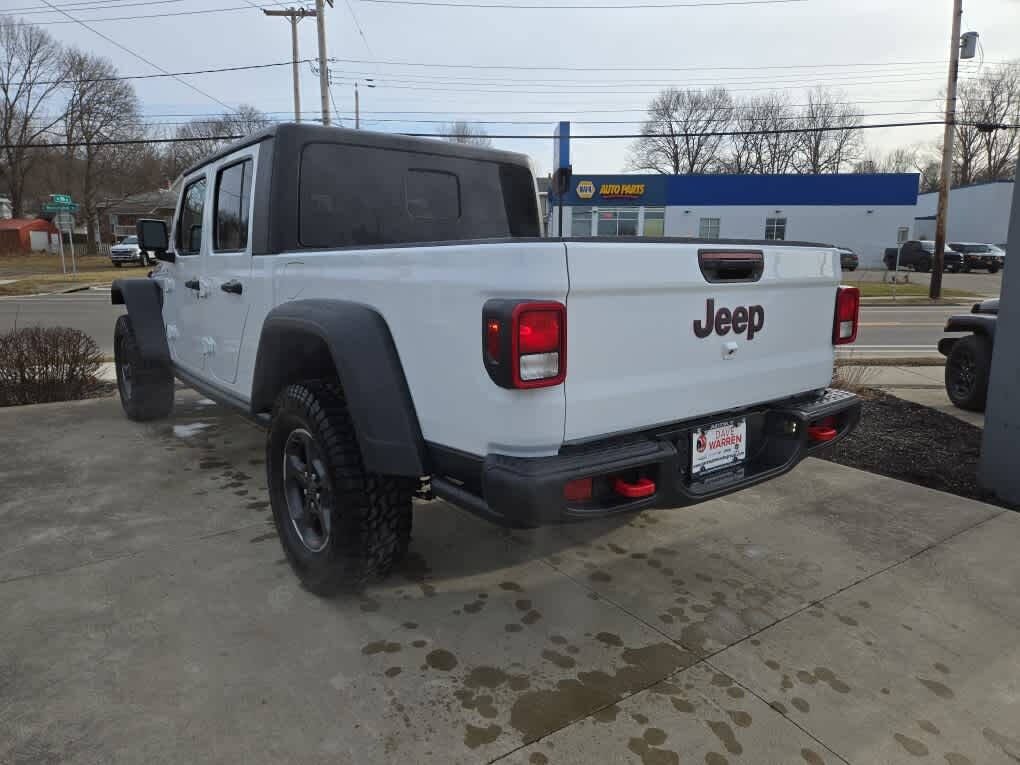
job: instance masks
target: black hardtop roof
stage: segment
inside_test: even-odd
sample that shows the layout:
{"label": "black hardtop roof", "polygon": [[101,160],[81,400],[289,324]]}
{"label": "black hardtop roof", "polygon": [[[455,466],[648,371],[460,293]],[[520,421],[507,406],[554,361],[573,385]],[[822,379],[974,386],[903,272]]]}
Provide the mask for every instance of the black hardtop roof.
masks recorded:
{"label": "black hardtop roof", "polygon": [[331,127],[311,124],[285,122],[279,123],[230,144],[186,169],[182,175],[187,175],[242,148],[273,138],[283,138],[285,143],[300,145],[312,142],[338,143],[376,148],[419,152],[451,157],[491,161],[530,166],[529,157],[523,154],[475,146],[436,139],[415,137],[399,134]]}

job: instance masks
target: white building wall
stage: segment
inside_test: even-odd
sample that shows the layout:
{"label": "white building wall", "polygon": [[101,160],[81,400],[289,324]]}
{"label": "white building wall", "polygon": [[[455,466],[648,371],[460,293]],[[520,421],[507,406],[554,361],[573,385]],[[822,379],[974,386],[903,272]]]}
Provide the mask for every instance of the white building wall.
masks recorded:
{"label": "white building wall", "polygon": [[910,229],[915,208],[911,206],[884,206],[866,207],[825,205],[821,206],[792,206],[784,208],[764,206],[667,207],[665,228],[667,236],[699,236],[700,218],[720,218],[720,238],[764,239],[766,217],[785,217],[787,221],[785,239],[815,242],[850,248],[859,255],[861,268],[881,268],[884,248],[896,246],[899,228]]}
{"label": "white building wall", "polygon": [[[947,240],[999,244],[1006,242],[1014,185],[1013,181],[1001,181],[951,189],[947,227]],[[919,194],[916,208],[915,217],[931,216],[937,213],[938,192]],[[915,220],[913,237],[924,239],[934,239],[935,220]]]}

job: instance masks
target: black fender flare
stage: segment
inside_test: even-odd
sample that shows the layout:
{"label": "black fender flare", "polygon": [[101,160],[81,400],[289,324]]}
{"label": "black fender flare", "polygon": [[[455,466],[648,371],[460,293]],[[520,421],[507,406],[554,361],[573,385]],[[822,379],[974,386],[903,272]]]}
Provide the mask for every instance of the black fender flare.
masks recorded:
{"label": "black fender flare", "polygon": [[396,347],[385,319],[371,307],[350,301],[326,299],[305,299],[286,302],[270,311],[263,324],[255,364],[251,401],[252,414],[258,415],[271,409],[278,394],[285,385],[296,382],[295,367],[302,364],[299,350],[302,337],[319,342],[328,350],[329,360],[339,379],[357,435],[366,470],[387,475],[421,476],[426,473],[425,446],[416,412]]}
{"label": "black fender flare", "polygon": [[136,342],[142,357],[145,361],[169,365],[171,360],[162,313],[163,301],[163,292],[159,283],[151,279],[132,278],[114,280],[111,289],[111,304],[116,305],[125,305],[130,318]]}
{"label": "black fender flare", "polygon": [[990,314],[963,314],[951,316],[947,321],[945,331],[950,332],[971,332],[975,334],[983,335],[994,341],[997,322],[997,316]]}

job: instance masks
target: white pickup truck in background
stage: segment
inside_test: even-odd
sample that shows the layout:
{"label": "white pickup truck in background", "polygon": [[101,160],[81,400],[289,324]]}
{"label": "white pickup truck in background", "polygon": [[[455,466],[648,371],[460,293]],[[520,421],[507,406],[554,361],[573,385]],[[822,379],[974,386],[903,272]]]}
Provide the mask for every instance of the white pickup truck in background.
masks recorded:
{"label": "white pickup truck in background", "polygon": [[172,405],[174,376],[267,427],[267,477],[276,526],[288,559],[307,587],[324,595],[386,571],[408,546],[412,496],[438,496],[502,523],[536,525],[695,502],[773,478],[855,427],[860,405],[852,395],[829,389],[835,345],[855,340],[859,299],[856,289],[839,287],[840,255],[832,246],[784,242],[542,238],[534,178],[526,157],[440,142],[313,126],[280,125],[221,151],[186,172],[171,235],[161,221],[139,222],[140,245],[163,261],[149,279],[115,281],[112,298],[129,310],[118,322],[115,343],[121,397],[128,416],[141,420],[167,415]]}

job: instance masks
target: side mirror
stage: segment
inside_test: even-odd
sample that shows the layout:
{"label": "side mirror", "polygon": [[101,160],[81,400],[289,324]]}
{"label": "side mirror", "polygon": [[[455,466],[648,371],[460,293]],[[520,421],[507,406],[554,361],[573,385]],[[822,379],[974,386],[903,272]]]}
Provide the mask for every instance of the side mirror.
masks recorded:
{"label": "side mirror", "polygon": [[136,222],[136,231],[140,249],[147,251],[154,251],[156,259],[166,262],[175,262],[175,255],[168,251],[168,235],[165,221],[154,219],[141,219]]}

